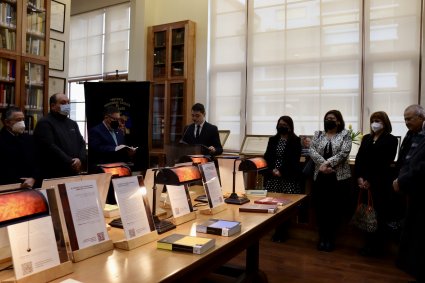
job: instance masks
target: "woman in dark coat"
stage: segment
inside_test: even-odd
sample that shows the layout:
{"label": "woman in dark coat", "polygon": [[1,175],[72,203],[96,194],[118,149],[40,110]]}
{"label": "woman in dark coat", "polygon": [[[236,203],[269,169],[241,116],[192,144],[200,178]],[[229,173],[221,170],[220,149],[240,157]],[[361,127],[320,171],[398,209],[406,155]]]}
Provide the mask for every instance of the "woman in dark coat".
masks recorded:
{"label": "woman in dark coat", "polygon": [[[293,194],[297,194],[301,193],[300,179],[301,175],[300,163],[301,151],[301,140],[294,132],[294,124],[292,118],[288,116],[283,116],[279,118],[276,128],[277,134],[269,138],[268,145],[264,157],[267,162],[268,170],[265,174],[265,188],[268,192],[272,192]],[[281,242],[285,240],[287,236],[287,230],[289,222],[287,222],[277,228],[272,240],[277,242]]]}
{"label": "woman in dark coat", "polygon": [[[378,225],[378,231],[370,233],[365,232],[365,241],[364,246],[360,252],[362,255],[369,256],[379,254],[383,252],[383,246],[385,242],[385,226],[389,219],[390,211],[391,207],[388,207],[391,202],[392,182],[393,178],[390,167],[394,160],[396,154],[398,142],[396,137],[391,134],[392,128],[390,120],[384,111],[374,112],[370,117],[370,128],[371,132],[363,137],[355,162],[355,174],[358,186],[360,190],[369,190],[372,194],[373,205],[377,215]],[[367,197],[367,192],[362,194]]]}

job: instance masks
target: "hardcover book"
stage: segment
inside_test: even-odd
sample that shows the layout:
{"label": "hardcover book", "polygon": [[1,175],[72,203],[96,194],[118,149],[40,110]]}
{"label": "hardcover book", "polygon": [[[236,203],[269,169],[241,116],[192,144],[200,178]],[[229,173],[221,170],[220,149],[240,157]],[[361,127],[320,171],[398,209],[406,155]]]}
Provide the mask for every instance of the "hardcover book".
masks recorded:
{"label": "hardcover book", "polygon": [[157,248],[162,249],[176,251],[180,251],[192,253],[197,254],[201,254],[214,247],[215,243],[215,239],[212,239],[201,237],[184,235],[180,234],[173,234],[157,241]]}
{"label": "hardcover book", "polygon": [[270,197],[266,197],[254,201],[254,203],[259,204],[272,204],[280,206],[283,206],[292,202],[290,199],[282,198]]}
{"label": "hardcover book", "polygon": [[277,205],[275,204],[255,204],[257,203],[252,204],[248,203],[249,204],[245,204],[240,207],[239,206],[239,211],[242,212],[250,212],[269,213],[275,213],[277,210]]}
{"label": "hardcover book", "polygon": [[241,223],[237,221],[232,221],[217,219],[209,219],[209,220],[196,226],[196,231],[202,233],[212,234],[224,236],[230,236],[235,234],[241,231]]}

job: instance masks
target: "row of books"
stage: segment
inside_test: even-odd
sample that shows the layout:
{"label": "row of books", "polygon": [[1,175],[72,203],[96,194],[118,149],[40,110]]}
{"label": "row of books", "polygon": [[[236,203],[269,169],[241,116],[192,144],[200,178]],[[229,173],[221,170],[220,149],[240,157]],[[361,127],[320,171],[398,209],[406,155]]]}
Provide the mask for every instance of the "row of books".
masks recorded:
{"label": "row of books", "polygon": [[15,50],[16,48],[16,32],[12,30],[10,30],[6,28],[7,29],[1,29],[0,32],[0,48],[11,50]]}
{"label": "row of books", "polygon": [[26,100],[25,109],[43,110],[43,89],[37,89],[32,88],[34,89],[26,89]]}
{"label": "row of books", "polygon": [[44,37],[45,31],[45,13],[33,13],[27,15],[27,33],[36,34]]}
{"label": "row of books", "polygon": [[0,80],[7,81],[15,81],[16,69],[16,65],[15,61],[9,60],[4,58],[0,58]]}
{"label": "row of books", "polygon": [[29,85],[29,84],[42,85],[44,84],[44,67],[43,65],[27,63],[25,65],[25,83]]}
{"label": "row of books", "polygon": [[45,11],[45,5],[44,0],[28,0],[28,7],[30,10]]}
{"label": "row of books", "polygon": [[45,40],[37,38],[33,38],[33,37],[29,35],[27,36],[26,47],[26,52],[29,54],[44,56],[45,54]]}
{"label": "row of books", "polygon": [[9,84],[0,83],[0,107],[5,107],[10,105],[14,105],[15,99],[15,86],[10,84]]}
{"label": "row of books", "polygon": [[[196,254],[202,254],[215,246],[215,239],[203,237],[178,234],[173,234],[157,241],[157,248],[167,250],[188,252]],[[211,234],[229,237],[241,231],[241,222],[218,219],[209,219],[209,220],[200,224],[196,225],[196,232],[200,233]],[[261,199],[255,200],[253,204],[245,204],[240,207],[238,211],[245,212],[274,213],[278,210],[278,206],[282,206],[288,204],[293,201],[284,198],[266,197]]]}
{"label": "row of books", "polygon": [[16,18],[17,20],[16,11],[16,5],[11,5],[10,3],[6,3],[2,2],[4,3],[0,3],[0,24],[3,26],[11,27],[16,28]]}

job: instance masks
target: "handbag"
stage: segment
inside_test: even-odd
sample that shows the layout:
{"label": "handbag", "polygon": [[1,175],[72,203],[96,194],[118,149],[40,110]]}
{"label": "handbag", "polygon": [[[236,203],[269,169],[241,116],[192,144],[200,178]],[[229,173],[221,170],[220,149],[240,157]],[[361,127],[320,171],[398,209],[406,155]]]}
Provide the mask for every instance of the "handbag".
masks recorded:
{"label": "handbag", "polygon": [[378,224],[376,214],[376,212],[373,207],[372,193],[368,189],[368,200],[367,204],[363,203],[362,198],[363,189],[360,190],[358,197],[358,204],[355,212],[351,220],[351,224],[359,229],[370,233],[372,232],[376,232],[378,228]]}

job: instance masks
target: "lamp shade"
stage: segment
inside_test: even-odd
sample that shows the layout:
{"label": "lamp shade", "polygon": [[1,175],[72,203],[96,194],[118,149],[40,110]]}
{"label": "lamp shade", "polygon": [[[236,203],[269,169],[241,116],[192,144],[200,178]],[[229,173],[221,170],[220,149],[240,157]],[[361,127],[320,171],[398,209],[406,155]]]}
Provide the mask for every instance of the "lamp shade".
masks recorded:
{"label": "lamp shade", "polygon": [[267,163],[264,158],[260,157],[252,157],[254,158],[243,159],[239,165],[239,171],[259,171],[267,168]]}
{"label": "lamp shade", "polygon": [[0,193],[0,227],[18,223],[29,220],[49,215],[49,208],[46,200],[43,194],[37,190],[27,189],[21,189]]}
{"label": "lamp shade", "polygon": [[121,162],[118,162],[116,163],[102,164],[98,165],[104,173],[111,173],[113,178],[118,177],[131,176],[131,170],[126,164]]}
{"label": "lamp shade", "polygon": [[162,184],[171,185],[178,185],[190,183],[201,179],[201,175],[199,170],[197,166],[190,165],[186,166],[182,166],[166,168],[160,169],[157,176],[157,182]]}
{"label": "lamp shade", "polygon": [[203,164],[207,163],[211,161],[210,157],[205,155],[184,155],[186,156],[182,156],[179,160],[179,162],[191,162],[194,164]]}

